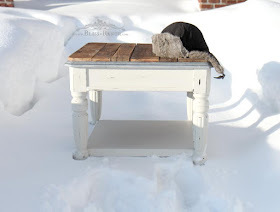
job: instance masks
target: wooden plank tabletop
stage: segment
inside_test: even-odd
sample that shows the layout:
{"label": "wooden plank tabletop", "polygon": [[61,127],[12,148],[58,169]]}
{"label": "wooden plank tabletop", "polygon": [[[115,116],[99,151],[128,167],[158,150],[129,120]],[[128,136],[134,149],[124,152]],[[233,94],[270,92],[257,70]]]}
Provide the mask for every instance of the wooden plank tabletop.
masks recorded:
{"label": "wooden plank tabletop", "polygon": [[131,55],[136,45],[137,44],[131,43],[125,43],[121,44],[116,53],[112,56],[111,61],[124,61],[129,62],[130,60]]}
{"label": "wooden plank tabletop", "polygon": [[131,61],[136,62],[159,62],[159,57],[156,56],[152,51],[152,44],[137,44],[131,56],[130,62]]}
{"label": "wooden plank tabletop", "polygon": [[107,62],[111,61],[124,62],[208,62],[205,60],[200,59],[180,58],[164,58],[156,56],[152,51],[152,44],[146,44],[124,43],[88,43],[68,57],[68,61],[102,61]]}
{"label": "wooden plank tabletop", "polygon": [[111,61],[111,58],[116,52],[120,46],[120,43],[107,43],[104,47],[97,52],[91,59],[91,61]]}

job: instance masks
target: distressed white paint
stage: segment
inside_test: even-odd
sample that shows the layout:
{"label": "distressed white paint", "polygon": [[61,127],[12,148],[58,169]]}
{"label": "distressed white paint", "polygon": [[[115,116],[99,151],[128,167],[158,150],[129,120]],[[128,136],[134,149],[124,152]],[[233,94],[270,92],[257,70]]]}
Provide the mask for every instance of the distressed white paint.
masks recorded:
{"label": "distressed white paint", "polygon": [[87,100],[87,93],[85,92],[71,92],[72,97],[73,97],[71,102],[72,104],[72,108],[73,112],[72,116],[73,122],[73,129],[75,142],[76,146],[76,150],[74,154],[73,153],[73,158],[79,160],[86,159],[88,156],[87,144],[88,142],[88,118],[87,109],[88,105]]}
{"label": "distressed white paint", "polygon": [[76,92],[86,92],[87,90],[87,70],[83,68],[78,68],[70,67],[70,75],[69,73],[70,81],[70,90]]}
{"label": "distressed white paint", "polygon": [[193,83],[193,93],[209,93],[210,89],[210,88],[207,82],[208,82],[207,77],[209,75],[207,70],[197,70],[194,72]]}
{"label": "distressed white paint", "polygon": [[160,69],[167,70],[187,70],[194,69],[192,70],[203,69],[208,69],[210,66],[210,64],[205,62],[180,62],[175,64],[174,62],[97,62],[75,61],[68,61],[65,65],[75,68],[89,68],[102,70],[111,69],[119,69],[123,70],[128,69],[135,69],[156,70]]}
{"label": "distressed white paint", "polygon": [[[187,103],[187,110],[188,120],[192,120],[193,126],[193,139],[194,145],[193,162],[196,164],[203,164],[206,159],[207,136],[208,120],[208,106],[209,108],[208,98],[210,90],[210,67],[208,63],[162,63],[104,62],[68,62],[67,65],[70,66],[70,88],[73,98],[72,102],[73,108],[73,124],[75,141],[77,150],[74,154],[74,159],[83,159],[88,157],[88,147],[90,151],[89,155],[109,155],[110,151],[117,151],[112,148],[102,152],[94,148],[94,144],[88,144],[88,137],[87,125],[88,121],[86,92],[89,91],[89,96],[91,103],[92,119],[96,124],[95,128],[106,127],[105,125],[99,125],[100,121],[102,98],[102,90],[140,91],[181,91],[188,92]],[[133,148],[133,155],[146,155],[141,149],[137,154],[137,148]],[[162,150],[167,155],[168,149],[164,150],[159,147],[157,152],[158,156]],[[128,148],[123,148],[121,152],[123,153],[131,150]],[[94,132],[89,141],[93,140]],[[146,153],[153,150],[145,149]],[[173,132],[169,135],[177,136]],[[129,140],[136,140],[132,136]],[[103,134],[106,134],[104,130]]]}
{"label": "distressed white paint", "polygon": [[204,164],[207,159],[206,148],[207,148],[208,128],[208,115],[209,103],[208,98],[210,90],[210,70],[204,70],[202,71],[194,73],[194,80],[193,103],[193,120],[192,118],[193,124],[193,133],[194,149],[193,160],[194,164]]}
{"label": "distressed white paint", "polygon": [[193,135],[194,147],[193,162],[196,164],[203,164],[206,159],[207,138],[208,134],[208,113],[209,103],[207,99],[207,94],[194,94],[193,109]]}
{"label": "distressed white paint", "polygon": [[188,121],[192,121],[193,111],[193,92],[187,92],[187,117]]}
{"label": "distressed white paint", "polygon": [[93,69],[89,69],[89,89],[100,90],[111,90],[134,91],[192,91],[193,85],[192,87],[193,72],[184,70],[172,70],[172,72],[169,70],[153,70],[135,69],[129,70],[107,69],[102,71]]}
{"label": "distressed white paint", "polygon": [[90,108],[92,121],[91,124],[95,125],[97,122],[98,121],[100,120],[102,108],[102,91],[90,90],[89,92]]}

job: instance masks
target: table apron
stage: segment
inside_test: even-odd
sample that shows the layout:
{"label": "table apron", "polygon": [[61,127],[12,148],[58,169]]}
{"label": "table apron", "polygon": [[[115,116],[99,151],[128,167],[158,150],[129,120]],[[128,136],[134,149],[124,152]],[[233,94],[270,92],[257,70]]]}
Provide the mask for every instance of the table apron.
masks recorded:
{"label": "table apron", "polygon": [[116,90],[125,91],[183,91],[209,94],[210,88],[210,68],[206,69],[191,69],[187,70],[175,69],[171,70],[161,69],[152,70],[140,69],[103,69],[81,68],[76,68],[70,67],[70,89],[74,92],[86,92],[90,90],[109,91],[118,91]]}

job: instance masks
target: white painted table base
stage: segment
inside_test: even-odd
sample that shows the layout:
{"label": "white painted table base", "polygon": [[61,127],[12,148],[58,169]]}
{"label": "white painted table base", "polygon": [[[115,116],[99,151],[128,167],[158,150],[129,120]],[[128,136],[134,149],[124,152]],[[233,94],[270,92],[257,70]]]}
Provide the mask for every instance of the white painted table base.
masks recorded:
{"label": "white painted table base", "polygon": [[[194,164],[203,164],[206,160],[207,137],[208,121],[208,109],[209,107],[208,98],[210,90],[210,67],[208,63],[198,62],[158,62],[154,63],[124,62],[66,62],[70,69],[70,88],[72,96],[73,122],[73,127],[76,150],[72,157],[75,159],[86,159],[89,155],[102,156],[117,156],[121,155],[128,156],[144,156],[155,153],[161,156],[166,156],[175,154],[180,152],[178,148],[174,151],[168,144],[164,150],[159,146],[157,151],[140,147],[138,153],[136,148],[121,148],[119,152],[115,149],[102,147],[103,150],[98,149],[98,145],[94,138],[95,134],[100,137],[104,130],[104,126],[111,126],[110,130],[114,129],[109,121],[100,121],[100,127],[98,122],[101,116],[102,96],[102,91],[182,91],[187,92],[187,109],[188,121],[192,121],[193,154],[192,156]],[[93,124],[97,124],[95,127],[97,132],[94,131],[90,137],[88,137],[88,116],[87,109],[88,107],[87,94],[89,92],[90,106]],[[125,126],[125,122],[117,124]],[[135,122],[133,123],[140,126],[139,123]],[[169,123],[175,126],[177,123]],[[170,136],[170,142],[172,145],[172,139]],[[184,153],[187,149],[182,148]],[[160,154],[161,150],[165,154]],[[175,130],[173,135],[176,137]],[[132,121],[129,125],[133,125]]]}

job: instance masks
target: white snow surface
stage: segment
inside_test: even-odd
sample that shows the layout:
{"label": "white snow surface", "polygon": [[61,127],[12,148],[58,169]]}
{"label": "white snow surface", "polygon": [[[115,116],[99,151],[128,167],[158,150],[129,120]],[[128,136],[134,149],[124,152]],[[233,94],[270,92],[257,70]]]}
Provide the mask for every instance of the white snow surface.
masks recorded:
{"label": "white snow surface", "polygon": [[[0,8],[1,23],[0,28],[0,154],[0,211],[44,211],[87,212],[176,211],[219,212],[244,211],[279,211],[280,169],[280,113],[280,53],[280,4],[278,0],[251,0],[237,5],[209,11],[195,12],[196,6],[184,8],[181,1],[108,1],[80,2],[70,0],[52,1],[33,1],[15,1],[17,7],[37,9]],[[159,32],[166,26],[175,21],[183,21],[195,24],[202,31],[210,49],[225,67],[226,75],[224,80],[212,79],[209,116],[208,160],[205,166],[194,166],[190,158],[183,154],[166,158],[160,158],[156,156],[141,158],[115,158],[111,157],[97,158],[89,158],[83,161],[72,160],[71,155],[75,148],[72,131],[71,109],[68,73],[63,65],[69,55],[88,42],[151,42],[151,35]],[[177,92],[104,92],[102,119],[133,119],[186,120],[185,93]],[[99,23],[103,26],[98,29],[91,27]],[[115,25],[114,29],[105,28],[108,24]],[[213,77],[217,74],[212,69]]]}
{"label": "white snow surface", "polygon": [[75,19],[38,11],[27,11],[20,9],[10,9],[0,8],[0,16],[1,20],[0,29],[0,91],[0,100],[6,110],[15,115],[21,115],[27,110],[35,104],[36,100],[35,92],[37,88],[37,81],[49,82],[59,78],[59,72],[63,67],[66,56],[64,53],[64,43],[69,39],[76,27]]}

